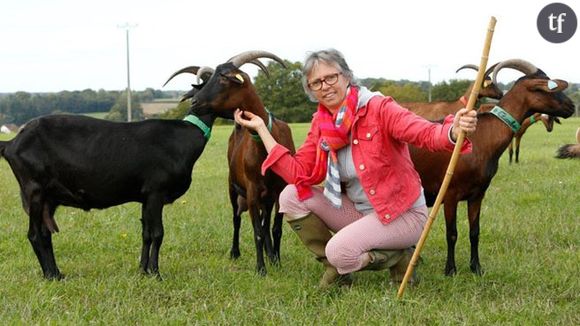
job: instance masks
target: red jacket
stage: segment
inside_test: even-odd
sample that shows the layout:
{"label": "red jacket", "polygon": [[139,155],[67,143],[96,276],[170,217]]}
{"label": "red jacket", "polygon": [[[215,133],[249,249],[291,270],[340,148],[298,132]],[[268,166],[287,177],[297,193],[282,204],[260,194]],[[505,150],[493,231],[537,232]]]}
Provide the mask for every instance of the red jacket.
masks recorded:
{"label": "red jacket", "polygon": [[[433,151],[453,151],[454,145],[447,137],[453,121],[453,115],[447,116],[443,124],[430,122],[403,108],[390,97],[373,96],[365,106],[360,107],[356,112],[351,131],[351,144],[353,160],[362,186],[369,200],[383,223],[388,223],[410,208],[420,195],[421,185],[420,178],[411,160],[407,143]],[[317,114],[314,114],[310,129],[303,145],[299,148],[293,157],[286,148],[279,144],[274,147],[262,165],[262,174],[269,168],[293,185],[298,175],[311,175],[315,163],[320,134],[318,123]],[[461,150],[462,154],[471,152],[471,143],[466,139]]]}

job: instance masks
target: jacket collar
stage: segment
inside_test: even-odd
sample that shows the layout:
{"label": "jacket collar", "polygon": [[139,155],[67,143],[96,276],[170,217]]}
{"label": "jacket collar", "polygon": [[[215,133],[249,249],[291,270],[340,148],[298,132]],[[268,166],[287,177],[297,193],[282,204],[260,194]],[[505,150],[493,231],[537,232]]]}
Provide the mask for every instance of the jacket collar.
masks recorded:
{"label": "jacket collar", "polygon": [[367,109],[367,105],[373,97],[378,96],[383,96],[383,94],[379,92],[373,92],[369,91],[366,87],[360,85],[359,90],[357,109],[356,116],[362,116],[366,115]]}

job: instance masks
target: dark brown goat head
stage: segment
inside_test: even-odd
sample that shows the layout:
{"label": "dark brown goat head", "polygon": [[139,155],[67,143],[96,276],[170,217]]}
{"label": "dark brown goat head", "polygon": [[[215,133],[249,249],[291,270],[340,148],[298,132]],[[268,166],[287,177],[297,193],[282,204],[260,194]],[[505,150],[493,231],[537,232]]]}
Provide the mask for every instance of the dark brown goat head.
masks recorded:
{"label": "dark brown goat head", "polygon": [[[496,99],[498,100],[502,98],[503,94],[502,90],[493,82],[490,76],[491,73],[498,64],[498,62],[488,68],[485,73],[484,77],[478,96],[479,98],[486,97]],[[472,64],[466,64],[456,70],[456,73],[464,69],[471,69],[479,72],[479,66]],[[473,83],[469,88],[469,92],[471,92],[472,87]]]}
{"label": "dark brown goat head", "polygon": [[233,119],[234,111],[238,108],[252,112],[257,109],[263,109],[263,105],[252,83],[250,78],[246,73],[239,69],[244,63],[253,63],[259,58],[269,58],[274,60],[286,67],[283,60],[271,53],[263,51],[247,51],[231,58],[227,62],[217,66],[215,71],[211,77],[200,91],[196,93],[192,100],[191,112],[204,113],[211,111],[218,116],[228,119]]}
{"label": "dark brown goat head", "polygon": [[[176,76],[184,73],[188,73],[193,74],[197,76],[197,84],[191,84],[192,89],[185,94],[181,97],[180,102],[182,102],[193,97],[199,90],[204,87],[207,82],[211,77],[215,71],[213,68],[205,66],[201,67],[195,66],[188,66],[177,71],[169,77],[163,86],[164,86]],[[261,62],[257,59],[248,61],[251,63],[259,67],[265,74],[268,78],[270,76],[266,66]]]}
{"label": "dark brown goat head", "polygon": [[562,92],[568,87],[568,83],[566,81],[557,79],[553,80],[550,79],[545,75],[529,76],[521,78],[517,83],[526,88],[529,93],[525,99],[526,103],[524,105],[534,112],[538,112],[561,117],[566,118],[570,116],[574,113],[574,104],[572,100]]}
{"label": "dark brown goat head", "polygon": [[[181,97],[180,102],[182,102],[194,96],[205,84],[209,79],[214,72],[213,68],[205,66],[201,67],[195,66],[188,66],[177,71],[170,76],[163,86],[167,85],[172,79],[178,75],[185,73],[193,74],[197,76],[198,84],[192,84],[192,89],[185,94]],[[198,82],[201,80],[201,83]]]}
{"label": "dark brown goat head", "polygon": [[567,81],[556,79],[551,79],[542,71],[529,62],[519,59],[513,59],[500,62],[495,68],[493,74],[494,84],[497,75],[500,70],[504,68],[512,68],[522,72],[526,75],[516,81],[512,88],[506,94],[502,100],[505,100],[508,93],[516,94],[521,91],[526,93],[520,97],[524,102],[520,104],[527,108],[532,112],[538,112],[561,117],[566,118],[570,116],[574,113],[574,104],[572,100],[562,92],[568,87]]}

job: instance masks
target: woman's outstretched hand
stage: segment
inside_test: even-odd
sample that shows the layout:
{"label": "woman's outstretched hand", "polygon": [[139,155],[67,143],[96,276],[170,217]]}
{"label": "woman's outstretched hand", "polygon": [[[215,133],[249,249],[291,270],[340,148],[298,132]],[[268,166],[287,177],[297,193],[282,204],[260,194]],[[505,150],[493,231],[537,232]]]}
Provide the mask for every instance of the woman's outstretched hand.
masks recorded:
{"label": "woman's outstretched hand", "polygon": [[234,114],[234,118],[235,122],[242,126],[252,130],[257,131],[262,127],[266,127],[264,121],[258,116],[252,113],[247,111],[243,111],[237,108]]}
{"label": "woman's outstretched hand", "polygon": [[264,146],[269,153],[273,147],[277,145],[277,141],[275,140],[265,124],[262,118],[250,112],[237,109],[234,113],[234,121],[243,127],[257,132]]}

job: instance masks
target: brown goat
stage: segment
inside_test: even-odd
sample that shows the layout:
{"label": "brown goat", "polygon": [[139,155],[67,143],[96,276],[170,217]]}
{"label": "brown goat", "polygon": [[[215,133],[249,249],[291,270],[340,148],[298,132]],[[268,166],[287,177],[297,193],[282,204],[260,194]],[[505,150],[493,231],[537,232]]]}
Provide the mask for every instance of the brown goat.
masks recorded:
{"label": "brown goat", "polygon": [[511,165],[514,151],[513,147],[515,142],[515,163],[519,163],[519,152],[521,140],[527,129],[536,122],[541,121],[546,129],[547,132],[551,132],[553,130],[554,122],[561,123],[557,117],[553,117],[549,115],[538,113],[534,113],[533,115],[525,119],[521,125],[519,130],[514,136],[513,140],[510,142],[508,150],[509,156],[509,162]]}
{"label": "brown goat", "polygon": [[[455,101],[419,102],[404,102],[399,104],[420,116],[432,121],[440,120],[449,114],[455,114],[458,110],[467,106],[467,102],[472,91],[475,81],[473,81],[461,97]],[[478,99],[485,97],[496,99],[501,99],[503,92],[491,80],[489,76],[496,64],[486,70],[483,84],[478,95]],[[466,68],[478,70],[477,66],[469,64],[461,67],[456,72]]]}
{"label": "brown goat", "polygon": [[[242,212],[248,210],[252,221],[256,251],[258,275],[266,275],[266,269],[263,256],[264,248],[272,264],[278,264],[280,259],[280,246],[282,231],[282,214],[278,212],[278,196],[286,185],[285,181],[271,171],[261,174],[261,166],[267,155],[265,148],[259,139],[245,128],[236,125],[229,139],[228,150],[229,174],[229,193],[233,211],[234,233],[230,255],[234,260],[240,256],[239,243],[239,233]],[[283,61],[273,54],[262,51],[249,51],[234,57],[218,67],[207,83],[192,99],[192,107],[204,112],[211,111],[224,118],[233,119],[233,113],[237,108],[257,114],[268,124],[275,139],[293,152],[295,147],[290,129],[286,123],[273,117],[265,108],[248,75],[239,69],[241,65],[257,58],[263,57],[273,59],[285,66]],[[270,233],[270,218],[274,205],[276,208],[271,237]]]}
{"label": "brown goat", "polygon": [[[485,193],[497,171],[499,158],[513,138],[514,131],[491,112],[480,112],[478,116],[478,124],[476,132],[469,137],[473,145],[473,152],[459,157],[453,176],[443,200],[446,223],[446,235],[448,247],[445,274],[452,275],[456,273],[455,256],[455,246],[457,239],[456,215],[458,202],[467,200],[471,250],[470,269],[480,276],[483,272],[480,264],[478,250],[480,229],[479,224],[481,206]],[[501,62],[494,70],[494,78],[501,69],[507,67],[517,69],[524,72],[525,76],[516,81],[512,88],[503,97],[497,105],[510,114],[519,124],[531,113],[540,112],[555,116],[570,117],[574,111],[574,104],[562,91],[568,87],[567,82],[560,80],[550,80],[546,74],[528,62],[518,59]],[[441,185],[452,153],[440,152],[430,152],[410,146],[411,157],[421,178],[428,204],[432,205]]]}
{"label": "brown goat", "polygon": [[576,144],[569,144],[563,145],[558,149],[557,153],[556,158],[580,158],[580,128],[578,128],[576,134]]}

